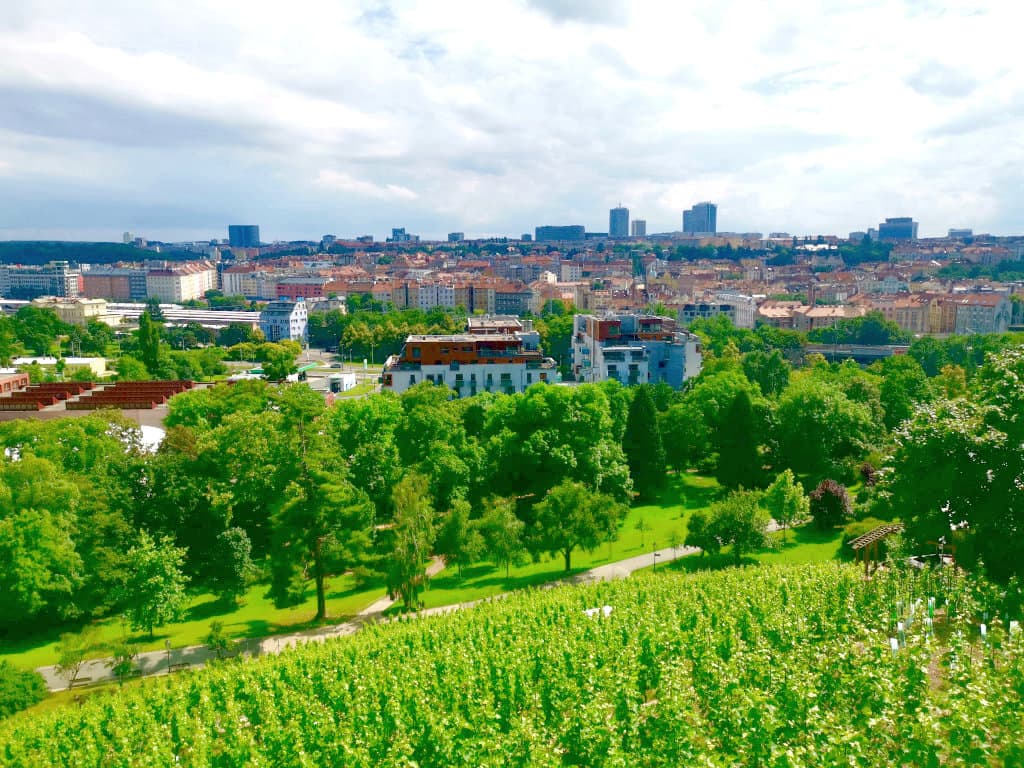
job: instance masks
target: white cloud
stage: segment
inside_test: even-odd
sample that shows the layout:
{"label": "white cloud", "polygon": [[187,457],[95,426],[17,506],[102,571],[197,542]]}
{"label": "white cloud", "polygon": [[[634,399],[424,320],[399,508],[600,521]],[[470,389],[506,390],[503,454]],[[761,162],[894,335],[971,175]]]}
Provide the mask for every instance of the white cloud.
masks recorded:
{"label": "white cloud", "polygon": [[854,0],[821,1],[694,0],[690,3],[539,0],[348,2],[309,0],[300,4],[251,3],[244,0],[151,0],[142,6],[127,0],[7,0],[0,17],[0,88],[1,226],[37,232],[50,218],[54,231],[130,228],[153,237],[193,229],[197,237],[223,235],[208,228],[222,216],[259,221],[268,237],[315,237],[323,231],[354,234],[408,224],[429,237],[457,230],[520,234],[541,223],[580,222],[597,231],[607,227],[607,209],[621,200],[654,231],[677,229],[683,206],[715,198],[722,228],[744,231],[842,232],[868,227],[886,215],[914,214],[926,234],[961,225],[1001,232],[1020,231],[1012,190],[1024,183],[1024,149],[1015,129],[1024,90],[1024,70],[1016,63],[1017,6],[1005,2]]}
{"label": "white cloud", "polygon": [[393,184],[380,184],[355,178],[349,174],[328,169],[321,169],[314,183],[322,187],[349,193],[359,197],[383,200],[412,200],[417,198],[416,193],[404,186]]}

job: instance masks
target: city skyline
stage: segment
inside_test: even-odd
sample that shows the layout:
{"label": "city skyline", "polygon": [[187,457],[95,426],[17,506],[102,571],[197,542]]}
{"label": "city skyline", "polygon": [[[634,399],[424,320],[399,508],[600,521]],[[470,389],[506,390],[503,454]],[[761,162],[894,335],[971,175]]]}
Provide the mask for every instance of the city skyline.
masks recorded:
{"label": "city skyline", "polygon": [[0,9],[0,239],[118,240],[125,230],[163,241],[221,238],[225,222],[259,222],[265,241],[372,233],[381,237],[397,224],[434,241],[452,231],[513,237],[547,223],[582,223],[588,231],[605,231],[609,207],[619,200],[654,233],[678,231],[681,212],[701,200],[714,200],[723,210],[722,230],[806,234],[863,231],[890,217],[912,215],[926,238],[960,227],[1002,235],[1024,231],[1015,196],[1024,185],[1024,145],[1014,127],[1024,113],[1023,78],[1014,61],[1016,12],[1011,3],[919,0],[765,4],[737,0],[672,7],[650,2],[621,3],[574,0],[495,0],[494,4],[453,3],[442,12],[426,3],[311,2],[300,9],[192,0],[157,0],[129,13],[112,0],[83,7],[71,0],[12,0]]}

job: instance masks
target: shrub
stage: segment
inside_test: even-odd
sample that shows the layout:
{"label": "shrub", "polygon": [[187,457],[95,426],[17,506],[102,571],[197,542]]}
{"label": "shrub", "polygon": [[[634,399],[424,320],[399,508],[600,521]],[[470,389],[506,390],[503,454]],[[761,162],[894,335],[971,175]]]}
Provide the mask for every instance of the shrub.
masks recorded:
{"label": "shrub", "polygon": [[818,527],[824,531],[846,523],[852,515],[852,502],[846,487],[832,479],[827,479],[821,481],[810,495],[810,512]]}
{"label": "shrub", "polygon": [[865,487],[870,487],[875,485],[877,481],[878,470],[870,462],[864,462],[860,467],[859,471]]}
{"label": "shrub", "polygon": [[46,697],[48,693],[45,681],[38,673],[19,670],[6,661],[0,661],[0,718],[3,718],[34,705]]}

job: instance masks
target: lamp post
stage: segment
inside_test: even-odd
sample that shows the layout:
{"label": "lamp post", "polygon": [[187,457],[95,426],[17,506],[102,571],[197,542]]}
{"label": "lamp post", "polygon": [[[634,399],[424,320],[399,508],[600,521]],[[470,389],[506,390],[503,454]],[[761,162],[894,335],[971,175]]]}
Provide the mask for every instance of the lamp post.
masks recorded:
{"label": "lamp post", "polygon": [[656,542],[652,544],[654,549],[653,554],[653,566],[652,570],[656,572],[656,565],[657,567],[658,558],[662,555],[657,551],[657,547]]}
{"label": "lamp post", "polygon": [[171,669],[171,641],[169,638],[165,640],[165,645],[167,660],[167,671],[169,676]]}

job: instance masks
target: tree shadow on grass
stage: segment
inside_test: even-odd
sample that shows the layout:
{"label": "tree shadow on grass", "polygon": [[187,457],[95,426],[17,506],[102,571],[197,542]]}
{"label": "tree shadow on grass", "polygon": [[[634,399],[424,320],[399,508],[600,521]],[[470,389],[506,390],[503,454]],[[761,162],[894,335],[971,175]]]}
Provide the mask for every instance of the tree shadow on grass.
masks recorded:
{"label": "tree shadow on grass", "polygon": [[200,621],[214,618],[219,616],[223,617],[235,611],[239,606],[239,604],[231,601],[226,601],[216,597],[212,598],[203,602],[192,606],[185,614],[183,621]]}

